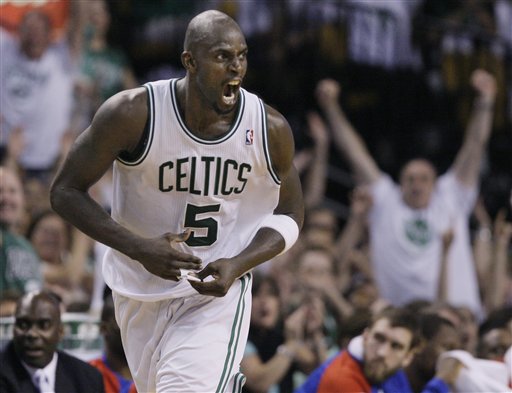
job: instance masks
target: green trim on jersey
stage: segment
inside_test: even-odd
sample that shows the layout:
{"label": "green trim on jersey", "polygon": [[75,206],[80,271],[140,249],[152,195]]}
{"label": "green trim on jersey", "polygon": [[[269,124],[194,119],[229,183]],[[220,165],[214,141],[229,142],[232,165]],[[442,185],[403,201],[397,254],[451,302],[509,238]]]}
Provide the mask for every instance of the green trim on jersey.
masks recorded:
{"label": "green trim on jersey", "polygon": [[246,378],[244,374],[240,372],[236,374],[234,378],[233,391],[231,392],[236,393],[241,393],[242,391],[242,389],[246,381]]}
{"label": "green trim on jersey", "polygon": [[262,122],[263,128],[262,132],[263,142],[263,147],[268,170],[272,178],[277,185],[281,184],[279,177],[274,170],[272,164],[268,144],[268,139],[267,118],[265,108],[263,102],[259,100],[262,116]]}
{"label": "green trim on jersey", "polygon": [[242,89],[240,89],[240,99],[239,99],[236,117],[231,127],[225,135],[218,139],[212,140],[206,140],[198,137],[191,132],[185,124],[178,109],[177,102],[176,87],[177,83],[177,79],[172,79],[170,84],[170,88],[172,97],[172,103],[175,114],[178,121],[185,134],[189,136],[195,142],[207,145],[213,145],[221,143],[225,141],[234,135],[239,126],[242,119],[245,108],[245,97],[244,93]]}
{"label": "green trim on jersey", "polygon": [[155,115],[155,105],[153,88],[149,82],[143,86],[147,89],[148,95],[148,100],[149,106],[148,110],[149,126],[149,133],[146,145],[138,158],[136,157],[132,160],[122,159],[119,155],[116,160],[128,166],[136,166],[143,162],[149,152],[153,139],[154,135]]}
{"label": "green trim on jersey", "polygon": [[237,307],[232,327],[230,340],[222,374],[218,385],[216,389],[216,393],[220,393],[224,392],[229,381],[229,380],[238,346],[243,318],[246,312],[245,295],[252,277],[251,273],[249,273],[240,278],[241,282],[241,289]]}

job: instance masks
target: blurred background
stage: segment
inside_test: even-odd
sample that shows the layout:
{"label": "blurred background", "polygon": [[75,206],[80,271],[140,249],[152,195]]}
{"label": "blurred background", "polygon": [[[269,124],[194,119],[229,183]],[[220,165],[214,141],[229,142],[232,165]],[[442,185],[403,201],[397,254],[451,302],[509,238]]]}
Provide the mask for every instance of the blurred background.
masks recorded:
{"label": "blurred background", "polygon": [[[479,67],[493,74],[498,84],[492,133],[481,170],[480,200],[471,219],[472,241],[489,240],[496,230],[495,220],[512,221],[510,213],[512,182],[512,0],[315,0],[202,1],[186,0],[62,0],[33,2],[1,0],[0,5],[1,62],[0,151],[1,166],[12,172],[3,172],[0,206],[2,217],[2,277],[1,316],[12,316],[16,299],[28,289],[42,285],[55,291],[62,299],[66,312],[82,316],[66,318],[76,336],[80,323],[95,352],[99,350],[97,328],[104,290],[99,264],[105,248],[69,226],[50,210],[47,187],[75,138],[87,127],[99,106],[114,93],[158,79],[168,79],[185,75],[180,59],[185,30],[190,18],[205,9],[218,9],[232,16],[240,25],[249,45],[248,72],[243,85],[286,116],[295,135],[298,168],[306,188],[308,172],[323,156],[326,168],[320,188],[305,190],[305,194],[318,194],[310,205],[327,207],[333,218],[330,236],[340,236],[350,215],[355,182],[349,168],[327,133],[313,132],[308,114],[318,110],[314,91],[319,80],[330,77],[341,84],[340,102],[381,169],[397,180],[401,166],[412,157],[430,158],[439,173],[445,173],[460,148],[475,96],[469,82],[471,73]],[[364,250],[364,237],[351,254],[352,262],[338,289],[351,308],[368,310],[379,298],[363,265],[357,262]],[[343,347],[342,338],[353,337],[368,320],[348,310],[341,325],[337,318],[321,317],[331,342]],[[489,311],[512,305],[510,230],[505,241],[507,288]],[[111,185],[108,173],[90,193],[108,210],[110,206]],[[293,307],[286,281],[279,282],[283,318]],[[22,239],[24,253],[8,254],[9,238]],[[4,190],[11,184],[23,195],[10,200]],[[1,324],[3,341],[9,337],[11,318]],[[33,257],[39,273],[20,267]],[[315,152],[320,143],[327,143],[327,150],[321,158]],[[26,67],[15,67],[22,53]],[[32,18],[34,9],[46,16]],[[42,89],[47,77],[54,84]],[[300,275],[300,265],[289,269]]]}

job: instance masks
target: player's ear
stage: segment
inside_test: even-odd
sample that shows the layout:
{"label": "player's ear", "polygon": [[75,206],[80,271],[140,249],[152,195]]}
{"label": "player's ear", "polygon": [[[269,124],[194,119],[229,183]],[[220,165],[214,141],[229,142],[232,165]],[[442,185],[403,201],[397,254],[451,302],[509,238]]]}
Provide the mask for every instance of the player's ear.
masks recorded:
{"label": "player's ear", "polygon": [[182,64],[187,71],[194,71],[196,66],[196,63],[190,51],[186,51],[182,52],[181,57]]}

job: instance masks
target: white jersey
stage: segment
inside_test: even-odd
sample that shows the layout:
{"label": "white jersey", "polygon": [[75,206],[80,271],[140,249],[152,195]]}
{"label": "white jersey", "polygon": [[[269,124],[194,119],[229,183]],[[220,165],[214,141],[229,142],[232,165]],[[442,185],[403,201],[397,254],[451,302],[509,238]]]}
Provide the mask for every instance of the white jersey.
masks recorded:
{"label": "white jersey", "polygon": [[[169,232],[178,234],[189,228],[193,231],[186,243],[179,243],[174,246],[181,251],[195,255],[202,259],[203,266],[220,258],[234,257],[247,247],[260,227],[263,220],[273,213],[279,198],[280,180],[272,169],[267,142],[266,113],[262,101],[255,95],[241,89],[239,107],[232,126],[226,134],[216,140],[205,140],[196,136],[188,129],[178,110],[176,91],[177,79],[152,82],[145,85],[148,91],[149,112],[145,148],[134,161],[127,161],[120,158],[114,162],[112,218],[141,237],[157,237]],[[113,249],[109,249],[104,257],[103,270],[106,283],[115,291],[125,296],[142,301],[152,301],[192,295],[197,293],[186,280],[178,282],[163,279],[150,273],[138,262]]]}
{"label": "white jersey", "polygon": [[381,296],[396,305],[400,305],[416,299],[436,300],[441,264],[442,234],[450,228],[454,230],[454,239],[448,254],[447,279],[448,301],[454,305],[467,306],[479,316],[481,310],[476,273],[470,247],[468,223],[468,218],[475,202],[477,193],[475,188],[468,188],[459,183],[451,171],[439,178],[430,203],[427,208],[420,210],[411,209],[404,203],[399,187],[386,175],[381,177],[371,188],[374,202],[370,216],[370,229],[373,267]]}

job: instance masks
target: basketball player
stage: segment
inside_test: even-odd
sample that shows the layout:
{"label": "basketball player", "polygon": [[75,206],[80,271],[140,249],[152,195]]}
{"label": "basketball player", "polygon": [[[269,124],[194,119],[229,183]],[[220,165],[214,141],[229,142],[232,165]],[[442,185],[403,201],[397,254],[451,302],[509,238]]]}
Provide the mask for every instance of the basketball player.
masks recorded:
{"label": "basketball player", "polygon": [[[300,181],[292,162],[294,147],[292,131],[283,116],[240,86],[247,70],[247,45],[241,30],[234,20],[219,11],[207,11],[192,18],[186,32],[182,62],[186,70],[185,78],[153,82],[115,95],[101,106],[90,125],[77,140],[52,185],[51,198],[54,209],[84,232],[110,247],[102,264],[105,281],[113,290],[117,319],[130,368],[139,392],[210,392],[239,391],[244,381],[239,368],[247,337],[251,303],[251,269],[288,249],[295,242],[303,221],[303,205]],[[89,197],[88,190],[113,163],[114,167],[112,218]]]}

